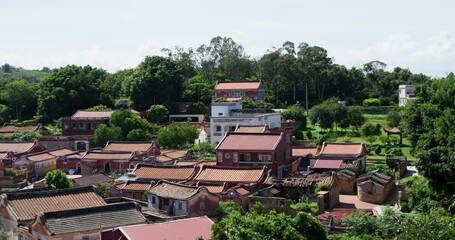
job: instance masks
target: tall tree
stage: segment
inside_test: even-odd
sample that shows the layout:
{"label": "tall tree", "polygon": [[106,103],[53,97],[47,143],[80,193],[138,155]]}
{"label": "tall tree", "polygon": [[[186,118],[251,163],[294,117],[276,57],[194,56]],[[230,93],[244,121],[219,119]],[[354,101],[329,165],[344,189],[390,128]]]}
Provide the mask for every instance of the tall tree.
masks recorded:
{"label": "tall tree", "polygon": [[434,81],[429,84],[420,85],[416,90],[418,98],[414,101],[409,102],[402,111],[401,116],[401,124],[405,134],[410,138],[415,153],[419,159],[417,165],[420,173],[428,178],[431,186],[443,192],[446,196],[450,196],[455,193],[455,156],[452,151],[455,147],[455,102],[452,100],[455,95],[455,81],[451,79],[441,79],[443,80]]}
{"label": "tall tree", "polygon": [[72,65],[68,65],[68,66],[53,70],[51,74],[47,78],[40,82],[39,92],[38,93],[38,114],[46,121],[52,120],[64,116],[68,116],[72,114],[78,109],[85,109],[100,104],[99,98],[100,94],[98,87],[99,83],[107,76],[107,72],[101,69],[93,68],[89,66],[84,67]]}
{"label": "tall tree", "polygon": [[14,111],[17,120],[21,120],[21,116],[23,109],[35,99],[35,93],[32,88],[30,84],[23,80],[16,80],[6,84],[3,91],[1,93],[1,98],[11,106]]}
{"label": "tall tree", "polygon": [[327,76],[329,71],[332,64],[332,58],[328,57],[327,52],[324,48],[317,46],[310,46],[306,43],[301,43],[298,48],[298,52],[297,54],[300,67],[300,71],[303,77],[307,79],[307,83],[308,82],[314,85],[316,96],[318,100],[322,100],[324,97],[325,89],[327,85]]}
{"label": "tall tree", "polygon": [[133,102],[135,107],[139,110],[145,110],[150,106],[156,104],[163,104],[168,103],[171,101],[179,101],[182,97],[182,92],[183,78],[182,71],[178,66],[177,62],[169,58],[154,56],[147,56],[134,71],[133,75],[126,83],[125,88],[129,97]]}

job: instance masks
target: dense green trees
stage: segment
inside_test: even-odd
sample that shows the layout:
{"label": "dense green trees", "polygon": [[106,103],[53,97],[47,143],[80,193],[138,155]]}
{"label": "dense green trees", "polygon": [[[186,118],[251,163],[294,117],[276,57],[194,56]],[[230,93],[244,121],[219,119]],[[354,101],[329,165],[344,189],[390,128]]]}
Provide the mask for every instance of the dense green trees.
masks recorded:
{"label": "dense green trees", "polygon": [[158,136],[158,143],[163,147],[169,149],[178,149],[188,145],[193,144],[195,140],[198,136],[197,128],[193,125],[179,124],[171,124],[159,131]]}
{"label": "dense green trees", "polygon": [[93,141],[95,145],[101,147],[105,146],[108,141],[123,140],[123,136],[121,128],[120,128],[116,126],[108,126],[104,124],[101,124],[99,128],[97,128],[95,132],[93,137]]}
{"label": "dense green trees", "polygon": [[21,115],[24,108],[34,100],[35,96],[35,92],[32,85],[23,80],[16,80],[7,83],[3,88],[0,94],[2,99],[14,110],[16,119],[21,121]]}
{"label": "dense green trees", "polygon": [[134,71],[132,75],[125,84],[125,89],[126,93],[132,100],[136,109],[142,111],[155,104],[167,104],[181,100],[183,91],[183,86],[184,78],[182,69],[180,69],[177,62],[169,58],[154,56],[147,56],[138,66]]}
{"label": "dense green trees", "polygon": [[169,110],[163,105],[153,105],[145,112],[147,112],[147,116],[150,121],[153,122],[157,123],[162,122],[167,122],[169,115]]}
{"label": "dense green trees", "polygon": [[100,104],[99,98],[100,94],[98,87],[99,82],[107,76],[107,72],[101,69],[93,68],[90,66],[83,67],[72,65],[56,69],[55,68],[46,79],[40,82],[40,88],[38,92],[38,112],[42,119],[46,121],[52,120],[64,116],[70,116],[78,109],[85,109]]}
{"label": "dense green trees", "polygon": [[407,104],[402,111],[401,116],[401,124],[405,133],[409,138],[415,154],[419,159],[417,166],[421,174],[428,177],[431,186],[442,191],[448,196],[450,196],[455,193],[455,155],[452,153],[455,146],[455,102],[452,100],[455,95],[455,81],[451,79],[434,81],[430,84],[421,86],[417,90],[419,98]]}
{"label": "dense green trees", "polygon": [[327,239],[327,234],[324,228],[318,220],[311,216],[305,213],[299,213],[294,219],[284,214],[273,211],[266,213],[262,212],[262,205],[258,203],[249,211],[245,213],[241,209],[230,206],[223,211],[227,213],[227,217],[212,226],[212,239],[216,240],[239,239],[250,239],[254,240],[259,239],[281,239],[285,240],[296,239]]}
{"label": "dense green trees", "polygon": [[341,238],[344,239],[371,239],[375,240],[384,239],[445,239],[450,240],[455,236],[455,218],[441,215],[436,212],[430,213],[414,213],[408,214],[393,210],[389,208],[385,210],[383,215],[376,217],[369,213],[362,211],[358,211],[345,217],[348,227],[348,238]]}
{"label": "dense green trees", "polygon": [[72,188],[72,185],[70,181],[67,177],[65,173],[61,171],[57,170],[53,170],[48,172],[47,172],[44,179],[45,179],[45,182],[46,186],[53,186],[58,189]]}

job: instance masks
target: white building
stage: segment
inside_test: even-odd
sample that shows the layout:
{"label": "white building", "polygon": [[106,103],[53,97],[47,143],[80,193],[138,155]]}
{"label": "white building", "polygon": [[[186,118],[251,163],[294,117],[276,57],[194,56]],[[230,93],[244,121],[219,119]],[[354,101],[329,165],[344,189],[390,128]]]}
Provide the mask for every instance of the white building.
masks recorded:
{"label": "white building", "polygon": [[399,105],[400,107],[405,106],[407,101],[416,99],[415,98],[415,94],[414,92],[415,86],[413,85],[399,85]]}
{"label": "white building", "polygon": [[220,102],[218,103],[212,103],[211,110],[210,127],[211,125],[210,138],[211,144],[217,145],[227,132],[234,132],[238,125],[266,125],[270,128],[274,128],[281,127],[281,117],[280,113],[273,112],[262,109],[242,109],[242,103],[238,102]]}

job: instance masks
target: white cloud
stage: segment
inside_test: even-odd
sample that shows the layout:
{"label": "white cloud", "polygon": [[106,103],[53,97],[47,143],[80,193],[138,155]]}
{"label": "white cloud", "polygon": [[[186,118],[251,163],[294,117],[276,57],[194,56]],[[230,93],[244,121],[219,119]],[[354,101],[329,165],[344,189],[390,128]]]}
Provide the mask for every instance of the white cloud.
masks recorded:
{"label": "white cloud", "polygon": [[351,66],[359,66],[369,61],[378,60],[386,63],[391,68],[398,66],[408,68],[415,72],[421,72],[435,76],[444,76],[447,72],[454,71],[455,61],[455,38],[444,31],[433,36],[421,39],[413,37],[407,34],[399,33],[392,34],[384,39],[379,41],[372,46],[358,50],[336,51],[335,59],[339,63]]}

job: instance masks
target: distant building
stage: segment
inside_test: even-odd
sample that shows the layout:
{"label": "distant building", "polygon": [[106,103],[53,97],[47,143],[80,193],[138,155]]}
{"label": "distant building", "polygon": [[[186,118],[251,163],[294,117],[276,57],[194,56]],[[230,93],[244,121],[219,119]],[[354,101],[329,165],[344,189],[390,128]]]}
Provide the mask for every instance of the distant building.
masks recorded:
{"label": "distant building", "polygon": [[406,105],[407,101],[414,100],[416,97],[414,92],[415,86],[413,85],[399,85],[399,106],[402,107]]}
{"label": "distant building", "polygon": [[[63,117],[61,125],[62,125],[62,135],[93,135],[96,129],[102,124],[107,124],[109,121],[111,116],[114,111],[110,110],[104,111],[97,111],[79,110],[70,117]],[[131,110],[131,112],[135,114],[140,115],[138,111]]]}
{"label": "distant building", "polygon": [[208,190],[207,187],[201,186],[192,186],[175,183],[167,181],[160,181],[157,185],[151,188],[148,192],[148,203],[151,212],[164,212],[168,215],[173,216],[180,216],[193,217],[206,215],[211,216],[217,215],[219,206],[219,197]]}
{"label": "distant building", "polygon": [[211,228],[213,221],[205,215],[201,217],[189,218],[153,224],[145,224],[121,227],[110,230],[103,231],[101,240],[139,240],[162,239],[174,240],[181,239],[189,239],[193,240],[198,239],[210,239],[212,235]]}
{"label": "distant building", "polygon": [[70,239],[101,239],[101,231],[111,229],[116,227],[147,223],[147,221],[138,209],[138,207],[131,201],[126,203],[117,203],[101,206],[51,212],[38,213],[33,222],[30,224],[28,232],[20,231],[21,239],[45,240]]}
{"label": "distant building", "polygon": [[225,98],[229,101],[237,101],[242,99],[246,99],[259,102],[263,102],[265,99],[265,89],[261,81],[218,81],[215,87],[215,98]]}
{"label": "distant building", "polygon": [[7,232],[16,232],[19,226],[26,226],[34,220],[37,213],[46,212],[50,212],[93,207],[107,205],[94,187],[90,186],[89,187],[49,190],[24,190],[0,194],[0,213],[3,217],[3,223],[4,227]]}
{"label": "distant building", "polygon": [[0,136],[4,137],[2,138],[7,138],[12,136],[16,133],[23,131],[26,131],[41,132],[43,128],[42,124],[38,123],[39,124],[34,124],[23,126],[19,126],[12,124],[5,123],[0,129]]}
{"label": "distant building", "polygon": [[252,133],[230,132],[221,140],[216,149],[217,157],[217,166],[224,166],[262,167],[265,166],[272,171],[272,175],[280,177],[284,177],[285,173],[285,167],[291,164],[291,148],[292,148],[290,136],[288,136],[283,133]]}
{"label": "distant building", "polygon": [[262,109],[243,109],[241,102],[213,102],[211,108],[211,113],[210,124],[211,128],[210,135],[210,140],[211,144],[217,145],[227,132],[233,132],[237,129],[238,125],[251,126],[265,125],[269,128],[277,128],[281,127],[281,117],[280,113],[273,112],[272,110]]}
{"label": "distant building", "polygon": [[373,171],[360,176],[356,181],[357,183],[357,190],[358,198],[362,201],[377,204],[381,204],[385,202],[389,195],[395,187],[394,179],[392,177],[381,174],[377,171]]}

